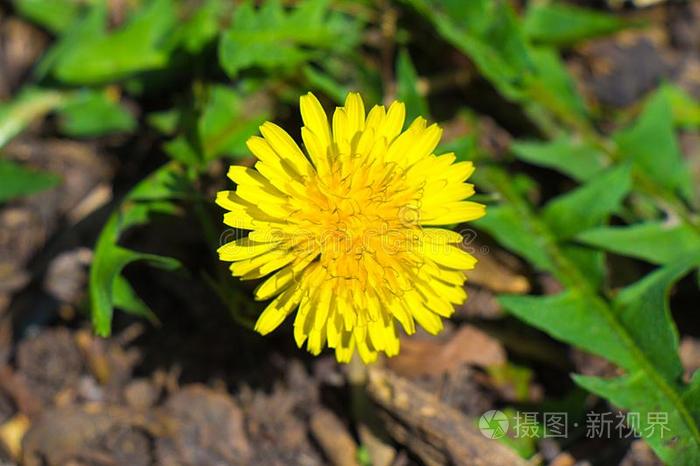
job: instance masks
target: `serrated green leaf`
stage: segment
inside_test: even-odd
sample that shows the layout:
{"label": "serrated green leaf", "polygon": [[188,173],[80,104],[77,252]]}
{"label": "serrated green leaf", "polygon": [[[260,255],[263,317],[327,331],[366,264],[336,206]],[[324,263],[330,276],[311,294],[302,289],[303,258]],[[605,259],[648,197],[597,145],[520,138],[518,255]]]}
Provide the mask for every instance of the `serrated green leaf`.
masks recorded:
{"label": "serrated green leaf", "polygon": [[605,316],[600,310],[600,304],[592,300],[587,295],[570,290],[554,296],[525,296],[513,295],[501,296],[497,299],[507,311],[533,326],[546,332],[556,338],[575,345],[590,352],[601,356],[623,367],[633,367],[635,363],[634,358],[623,344]]}
{"label": "serrated green leaf", "polygon": [[561,239],[568,239],[581,232],[600,225],[613,213],[617,211],[621,203],[631,189],[632,183],[630,166],[626,165],[621,165],[602,172],[589,182],[570,192],[553,199],[544,208],[542,213],[543,219],[555,235]]}
{"label": "serrated green leaf", "polygon": [[[641,371],[625,376],[607,380],[597,377],[577,375],[573,376],[575,382],[590,391],[609,400],[613,405],[631,411],[627,414],[628,424],[636,424],[637,420],[630,422],[630,416],[638,417],[639,435],[650,445],[665,464],[681,466],[694,466],[700,463],[700,451],[692,428],[688,426],[688,421],[692,422],[669,398],[667,393],[663,393],[649,376]],[[649,421],[651,416],[663,416],[659,425],[654,426]],[[673,396],[678,402],[682,402],[681,397]]]}
{"label": "serrated green leaf", "polygon": [[571,289],[555,296],[536,297],[532,296],[501,296],[498,301],[512,314],[556,338],[608,359],[627,371],[627,376],[610,380],[575,376],[576,382],[588,389],[605,397],[618,406],[641,413],[654,412],[666,413],[668,417],[666,437],[651,433],[644,437],[664,461],[670,464],[692,465],[700,455],[700,433],[693,418],[697,406],[684,403],[687,388],[680,384],[682,369],[678,355],[678,337],[666,303],[670,285],[700,263],[700,253],[673,265],[665,267],[624,289],[611,305],[590,294]]}
{"label": "serrated green leaf", "polygon": [[178,25],[174,32],[175,37],[174,42],[181,44],[184,49],[188,52],[194,54],[201,52],[205,45],[214,40],[219,32],[221,19],[226,7],[222,0],[205,0],[201,6],[198,6],[194,12],[189,12],[188,17]]}
{"label": "serrated green leaf", "polygon": [[63,34],[58,39],[47,51],[36,66],[34,70],[34,76],[39,80],[43,79],[48,76],[65,55],[69,54],[71,50],[78,48],[84,43],[89,41],[95,37],[101,37],[104,33],[105,26],[108,14],[105,2],[98,2],[77,16]]}
{"label": "serrated green leaf", "polygon": [[132,114],[116,101],[112,100],[105,92],[95,91],[84,91],[69,100],[59,111],[59,127],[64,134],[74,137],[91,137],[104,135],[110,133],[120,133],[133,131],[136,126],[136,122]]}
{"label": "serrated green leaf", "polygon": [[[585,266],[573,257],[566,244],[558,244],[550,229],[537,215],[513,185],[513,180],[502,170],[491,168],[487,171],[489,186],[498,190],[507,203],[499,207],[508,207],[523,227],[541,240],[541,249],[549,261],[551,273],[566,287],[565,291],[555,296],[500,296],[499,300],[505,309],[526,322],[567,343],[573,344],[609,360],[620,366],[631,380],[642,381],[645,385],[630,389],[626,394],[624,384],[617,384],[613,391],[600,386],[608,382],[598,379],[579,379],[581,384],[632,411],[673,413],[673,424],[667,440],[650,436],[647,440],[665,463],[686,465],[695,464],[700,454],[700,431],[695,421],[698,416],[699,389],[695,386],[691,392],[681,383],[677,349],[677,335],[666,304],[667,291],[671,283],[700,264],[700,251],[696,251],[623,290],[612,303],[604,299],[588,283]],[[613,384],[623,379],[614,379]]]}
{"label": "serrated green leaf", "polygon": [[329,0],[303,0],[290,11],[284,11],[279,0],[271,0],[264,3],[261,8],[256,10],[251,1],[246,1],[235,10],[231,27],[222,35],[219,47],[219,59],[222,66],[230,77],[235,77],[241,70],[252,67],[260,67],[264,69],[287,69],[321,56],[325,52],[332,50],[337,53],[350,50],[359,40],[358,22],[340,13],[332,12],[329,7]]}
{"label": "serrated green leaf", "polygon": [[[133,262],[144,261],[153,266],[168,270],[178,270],[181,266],[180,262],[173,258],[150,254],[140,253],[114,245],[107,245],[98,241],[95,251],[96,255],[90,270],[90,297],[92,313],[92,322],[96,333],[101,336],[106,337],[110,335],[113,310],[116,305],[113,294],[115,283],[124,267]],[[127,302],[128,310],[133,312],[133,302]]]}
{"label": "serrated green leaf", "polygon": [[[171,0],[154,0],[136,14],[121,28],[113,32],[105,32],[105,17],[89,18],[93,22],[101,19],[100,30],[95,32],[95,23],[91,22],[79,36],[71,39],[70,46],[61,47],[59,55],[54,57],[53,74],[60,81],[71,84],[96,84],[119,80],[139,72],[158,69],[165,66],[169,58],[169,51],[165,47],[166,43],[164,39],[176,23],[175,12]],[[100,5],[92,8],[100,12]]]}
{"label": "serrated green leaf", "polygon": [[472,224],[476,227],[485,231],[495,238],[502,246],[526,258],[534,265],[543,270],[548,270],[552,267],[550,260],[546,253],[540,238],[532,234],[525,226],[515,210],[505,203],[504,205],[489,207],[487,215]]}
{"label": "serrated green leaf", "polygon": [[433,23],[439,34],[472,59],[481,73],[487,77],[503,95],[510,99],[519,100],[525,97],[525,84],[534,69],[529,56],[527,45],[515,15],[509,3],[501,0],[493,1],[477,0],[473,1],[405,0]]}
{"label": "serrated green leaf", "polygon": [[618,150],[622,157],[633,162],[642,171],[660,185],[674,192],[680,192],[687,198],[691,197],[692,187],[689,171],[685,165],[675,136],[671,107],[662,92],[656,92],[647,102],[643,111],[633,126],[615,134],[614,138],[618,146]]}
{"label": "serrated green leaf", "polygon": [[529,50],[529,55],[538,76],[528,84],[530,95],[558,115],[565,115],[568,120],[579,120],[588,118],[588,111],[583,99],[577,89],[573,78],[569,73],[557,50],[545,47],[534,47]]}
{"label": "serrated green leaf", "polygon": [[269,111],[265,106],[257,105],[253,107],[234,90],[223,86],[212,87],[208,103],[199,123],[199,127],[205,159],[210,160],[221,155],[240,157],[249,153],[244,143],[269,116]]}
{"label": "serrated green leaf", "polygon": [[559,46],[571,44],[583,40],[598,36],[610,34],[626,27],[629,23],[615,16],[587,9],[559,3],[531,3],[527,10],[524,20],[524,30],[526,35],[535,42],[551,44]]}
{"label": "serrated green leaf", "polygon": [[565,243],[560,246],[562,254],[576,266],[591,285],[592,289],[599,290],[605,280],[606,272],[605,253],[597,249],[573,243]]}
{"label": "serrated green leaf", "polygon": [[583,232],[577,235],[576,239],[583,243],[622,255],[642,259],[657,264],[668,264],[693,254],[700,250],[700,235],[690,227],[684,224],[678,224],[674,225],[660,222],[651,222],[627,227],[602,227]]}
{"label": "serrated green leaf", "polygon": [[28,169],[19,164],[5,160],[0,160],[0,202],[4,202],[15,198],[32,194],[51,188],[59,183],[60,178],[52,173]]}
{"label": "serrated green leaf", "polygon": [[406,121],[411,122],[417,117],[421,116],[425,118],[429,117],[428,105],[425,98],[420,92],[418,82],[418,76],[407,50],[402,49],[399,54],[396,67],[397,83],[397,99],[405,103],[406,109]]}
{"label": "serrated green leaf", "polygon": [[185,129],[186,135],[181,135],[165,144],[165,149],[171,157],[188,165],[195,166],[205,164],[214,159],[221,156],[236,158],[249,155],[245,143],[249,137],[257,132],[258,128],[269,116],[269,111],[262,101],[252,106],[252,98],[244,99],[238,91],[225,86],[211,86],[205,106],[200,117],[191,122],[192,127]]}
{"label": "serrated green leaf", "polygon": [[148,223],[155,214],[173,215],[178,209],[170,200],[183,195],[181,190],[182,180],[180,169],[175,165],[170,164],[163,167],[134,187],[121,204],[111,215],[98,238],[89,275],[89,294],[93,327],[100,336],[110,335],[113,310],[116,305],[114,293],[116,289],[120,294],[116,299],[127,306],[129,311],[135,312],[143,309],[133,298],[129,299],[128,292],[124,294],[125,288],[118,281],[123,268],[136,261],[144,261],[154,266],[168,270],[180,269],[181,264],[174,258],[130,250],[117,244],[121,235],[130,228]]}
{"label": "serrated green leaf", "polygon": [[133,315],[145,318],[154,323],[158,323],[157,317],[144,301],[136,294],[128,280],[121,275],[116,275],[113,285],[112,294],[113,306]]}
{"label": "serrated green leaf", "polygon": [[597,149],[583,142],[565,136],[554,140],[545,142],[533,141],[515,141],[511,146],[512,153],[520,159],[536,165],[554,169],[566,174],[576,180],[581,181],[589,180],[605,168],[605,155]]}
{"label": "serrated green leaf", "polygon": [[668,307],[668,295],[671,285],[689,272],[692,267],[700,262],[700,252],[694,256],[688,256],[681,260],[670,265],[660,268],[637,282],[623,289],[611,304],[617,317],[626,328],[637,345],[650,361],[667,380],[679,380],[683,370],[678,354],[678,335]]}
{"label": "serrated green leaf", "polygon": [[189,166],[197,166],[202,164],[202,160],[200,155],[201,150],[193,146],[192,142],[188,140],[186,136],[179,136],[165,143],[163,147],[165,151],[170,157],[173,160],[175,160]]}

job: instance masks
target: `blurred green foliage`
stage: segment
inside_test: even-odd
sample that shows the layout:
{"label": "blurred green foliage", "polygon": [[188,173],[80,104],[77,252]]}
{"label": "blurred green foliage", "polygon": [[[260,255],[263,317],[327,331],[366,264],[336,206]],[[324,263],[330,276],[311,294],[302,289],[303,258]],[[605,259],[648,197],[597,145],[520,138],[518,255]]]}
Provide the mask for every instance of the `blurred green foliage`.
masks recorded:
{"label": "blurred green foliage", "polygon": [[[584,99],[562,59],[561,51],[594,37],[640,25],[607,14],[553,2],[533,2],[520,14],[505,0],[404,0],[397,2],[335,0],[267,1],[258,2],[146,0],[131,2],[123,20],[113,24],[107,2],[96,0],[15,0],[15,10],[54,35],[55,40],[34,69],[34,75],[13,100],[0,106],[0,148],[34,121],[54,111],[60,132],[69,138],[88,138],[153,130],[161,136],[164,165],[129,191],[109,218],[97,242],[90,277],[90,307],[97,333],[109,336],[114,307],[153,319],[154,315],[121,273],[128,264],[141,260],[172,271],[185,267],[176,259],[133,250],[119,243],[130,228],[145,228],[158,215],[191,215],[200,223],[206,242],[217,242],[218,221],[213,221],[198,190],[206,173],[215,165],[248,157],[244,142],[265,119],[290,119],[299,95],[313,89],[327,103],[340,103],[348,90],[360,90],[371,105],[394,95],[406,102],[408,116],[443,115],[445,105],[431,95],[441,80],[432,51],[438,48],[437,55],[461,54],[503,99],[518,107],[534,130],[511,143],[507,160],[498,159],[481,145],[475,113],[461,104],[454,119],[471,131],[443,145],[480,163],[475,178],[478,187],[500,200],[476,226],[538,271],[549,273],[564,287],[558,295],[500,296],[500,302],[511,314],[555,338],[605,358],[620,367],[625,375],[612,379],[574,376],[575,383],[625,409],[638,413],[669,412],[669,432],[644,437],[668,465],[700,465],[700,376],[685,384],[678,355],[678,333],[668,307],[668,292],[675,282],[700,265],[700,227],[697,186],[679,150],[677,131],[700,129],[700,103],[670,83],[649,94],[640,108],[627,109],[619,120],[630,122],[607,134],[599,131],[599,112]],[[57,179],[2,160],[0,164],[0,202],[51,187]],[[611,288],[606,252],[643,260],[660,268],[619,290]],[[560,173],[573,188],[545,201],[532,200],[540,179],[515,172],[516,161]],[[166,104],[137,116],[126,102],[158,99]],[[211,280],[217,292],[233,286],[224,273]],[[390,20],[398,10],[402,19],[395,31]],[[520,447],[524,456],[535,452],[530,446]],[[648,206],[641,216],[635,205]]]}
{"label": "blurred green foliage", "polygon": [[256,10],[251,1],[244,2],[236,9],[232,19],[232,27],[225,31],[221,39],[219,49],[219,58],[222,66],[233,79],[241,70],[252,67],[258,67],[271,72],[278,72],[295,67],[314,59],[321,59],[328,53],[341,53],[352,49],[359,41],[360,23],[342,14],[329,10],[330,0],[302,0],[292,11],[284,11],[280,0],[270,0]]}
{"label": "blurred green foliage", "polygon": [[48,172],[41,172],[25,168],[21,165],[16,163],[4,160],[0,160],[0,203],[14,198],[39,192],[55,186],[61,180],[55,175]]}
{"label": "blurred green foliage", "polygon": [[63,106],[58,113],[60,130],[63,134],[73,137],[87,137],[113,133],[126,133],[136,130],[137,123],[133,115],[105,92],[97,92],[86,90],[78,93]]}

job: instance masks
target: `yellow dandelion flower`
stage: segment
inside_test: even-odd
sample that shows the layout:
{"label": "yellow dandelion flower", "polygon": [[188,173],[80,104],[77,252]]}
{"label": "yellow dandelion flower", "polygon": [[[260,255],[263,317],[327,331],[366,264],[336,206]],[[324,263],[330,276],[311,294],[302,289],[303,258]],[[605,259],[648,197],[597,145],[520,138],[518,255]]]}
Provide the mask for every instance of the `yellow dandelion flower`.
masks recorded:
{"label": "yellow dandelion flower", "polygon": [[312,93],[300,97],[301,115],[305,126],[301,129],[306,155],[285,131],[270,121],[260,127],[262,137],[252,136],[246,144],[258,160],[254,168],[231,166],[228,175],[237,185],[236,191],[219,191],[216,202],[225,209],[224,224],[250,232],[247,236],[219,247],[220,260],[230,261],[232,274],[246,280],[267,277],[255,290],[256,300],[272,300],[257,320],[255,329],[263,335],[275,330],[295,309],[294,338],[300,348],[304,343],[312,354],[319,354],[325,345],[334,348],[338,362],[349,362],[356,348],[365,363],[374,361],[380,351],[391,357],[399,353],[398,322],[409,335],[415,332],[416,322],[433,335],[443,329],[442,317],[449,317],[466,298],[464,271],[475,267],[476,259],[458,247],[463,235],[440,227],[476,219],[484,214],[484,205],[464,200],[474,193],[473,185],[464,182],[474,170],[471,162],[457,162],[454,153],[434,155],[442,130],[419,116],[404,132],[405,106],[400,102],[372,108],[367,115],[360,94],[349,93],[344,106],[335,109],[330,126],[323,108]]}

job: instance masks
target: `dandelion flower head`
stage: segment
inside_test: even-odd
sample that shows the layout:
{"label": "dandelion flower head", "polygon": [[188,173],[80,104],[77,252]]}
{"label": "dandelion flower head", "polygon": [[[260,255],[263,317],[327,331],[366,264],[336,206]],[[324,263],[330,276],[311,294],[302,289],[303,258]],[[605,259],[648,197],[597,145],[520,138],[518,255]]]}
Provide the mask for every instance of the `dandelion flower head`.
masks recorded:
{"label": "dandelion flower head", "polygon": [[235,190],[218,192],[217,203],[227,210],[223,223],[250,233],[219,248],[220,260],[231,262],[231,273],[244,279],[264,279],[255,291],[256,300],[271,300],[256,322],[255,330],[266,335],[294,313],[294,337],[299,348],[305,344],[310,353],[319,354],[325,346],[335,349],[337,361],[348,362],[356,349],[365,363],[374,361],[380,351],[391,357],[399,353],[398,324],[408,335],[415,332],[417,324],[433,335],[443,330],[443,320],[465,301],[465,271],[473,268],[477,260],[459,247],[463,236],[445,227],[479,218],[484,214],[484,205],[464,200],[474,193],[473,185],[465,182],[474,170],[471,161],[457,161],[453,153],[434,155],[443,130],[418,116],[404,132],[405,108],[401,102],[371,108],[367,115],[360,94],[349,93],[344,106],[335,109],[330,123],[317,97],[310,93],[300,98],[304,152],[282,128],[268,121],[259,128],[263,137],[251,136],[246,145],[257,158],[254,168],[231,166],[228,175],[237,185]]}

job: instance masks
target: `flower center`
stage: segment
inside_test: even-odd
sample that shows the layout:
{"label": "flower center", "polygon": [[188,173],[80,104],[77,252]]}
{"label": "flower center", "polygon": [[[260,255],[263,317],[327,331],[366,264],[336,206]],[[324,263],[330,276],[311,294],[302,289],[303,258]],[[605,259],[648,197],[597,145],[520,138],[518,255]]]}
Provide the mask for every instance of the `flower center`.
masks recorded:
{"label": "flower center", "polygon": [[299,212],[300,225],[313,242],[313,246],[320,253],[319,260],[330,278],[357,280],[363,287],[368,283],[390,282],[390,288],[405,288],[386,275],[396,275],[397,269],[412,266],[417,260],[412,253],[419,231],[419,203],[422,193],[421,187],[406,184],[404,169],[395,163],[384,163],[375,159],[372,163],[361,163],[360,156],[332,164],[328,173],[318,174],[308,182],[306,195],[311,202]]}

